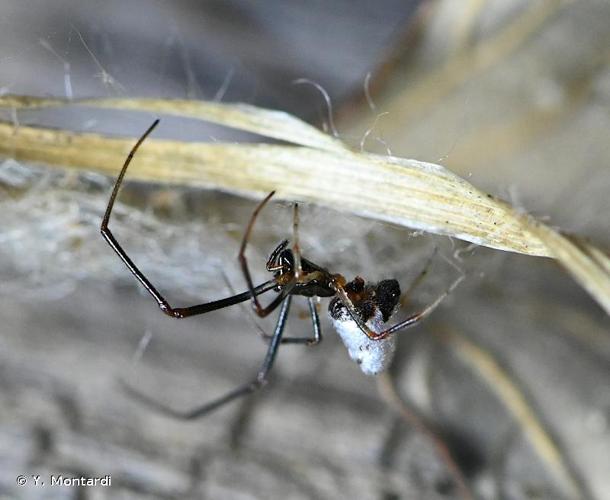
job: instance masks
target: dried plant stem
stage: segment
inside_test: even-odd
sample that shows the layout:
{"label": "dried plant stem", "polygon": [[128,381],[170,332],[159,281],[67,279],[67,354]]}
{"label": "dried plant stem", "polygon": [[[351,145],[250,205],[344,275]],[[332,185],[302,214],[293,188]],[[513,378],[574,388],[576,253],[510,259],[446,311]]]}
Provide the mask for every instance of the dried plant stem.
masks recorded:
{"label": "dried plant stem", "polygon": [[[189,143],[149,139],[139,151],[130,171],[130,179],[213,188],[258,198],[272,190],[278,191],[276,198],[307,201],[417,229],[454,236],[482,245],[534,255],[549,255],[548,251],[534,237],[524,238],[520,221],[510,217],[511,207],[486,195],[440,166],[411,160],[347,152],[342,154],[310,148],[261,144],[247,144]],[[7,124],[0,124],[0,153],[20,160],[83,168],[115,176],[134,140],[107,138],[94,134],[76,134],[63,131],[25,127],[14,128]]]}
{"label": "dried plant stem", "polygon": [[473,34],[473,30],[476,22],[483,10],[487,6],[488,0],[465,0],[460,10],[460,14],[456,20],[451,37],[453,42],[448,45],[453,48],[453,52],[456,54],[468,48],[470,38]]}
{"label": "dried plant stem", "polygon": [[572,275],[578,283],[590,293],[607,312],[610,312],[610,257],[606,254],[588,242],[581,241],[577,238],[569,238],[538,222],[530,218],[527,226],[529,231],[536,235],[553,251],[553,255]]}
{"label": "dried plant stem", "polygon": [[389,373],[385,372],[377,376],[377,385],[379,392],[387,404],[397,412],[406,422],[429,440],[433,446],[437,455],[442,461],[453,478],[463,498],[467,500],[474,500],[474,497],[459,466],[453,457],[447,445],[433,428],[410,407],[399,394]]}
{"label": "dried plant stem", "polygon": [[575,472],[569,465],[559,446],[544,426],[518,385],[502,367],[492,354],[455,332],[445,328],[439,336],[451,345],[465,363],[477,371],[488,385],[511,413],[523,431],[538,454],[550,470],[561,483],[572,498],[591,498],[582,482]]}
{"label": "dried plant stem", "polygon": [[529,37],[537,32],[543,23],[565,3],[560,0],[544,0],[533,4],[526,8],[524,13],[493,37],[482,41],[473,47],[467,47],[451,56],[444,65],[432,70],[412,85],[407,86],[402,92],[392,98],[384,107],[401,111],[390,116],[388,127],[395,128],[399,126],[401,130],[429,107],[437,103],[456,88],[505,58],[519,48]]}
{"label": "dried plant stem", "polygon": [[347,148],[342,142],[285,112],[260,108],[242,103],[223,103],[204,101],[173,99],[121,98],[100,98],[69,100],[60,98],[41,98],[28,96],[6,95],[0,97],[0,106],[16,110],[71,106],[146,112],[192,118],[215,123],[291,143],[333,151],[343,151]]}
{"label": "dried plant stem", "polygon": [[[376,155],[353,151],[348,146],[289,115],[243,105],[181,101],[134,99],[90,99],[79,103],[91,106],[171,113],[201,119],[296,143],[292,146],[263,144],[189,143],[148,139],[139,152],[130,173],[130,179],[213,188],[258,199],[274,189],[280,199],[310,202],[424,231],[451,236],[493,248],[536,256],[555,257],[600,304],[610,314],[610,266],[598,257],[605,253],[590,245],[585,249],[572,244],[563,235],[515,209],[506,203],[482,192],[442,166],[403,158]],[[22,160],[95,171],[112,176],[116,175],[134,141],[100,136],[0,123],[0,154]],[[73,104],[65,100],[10,96],[2,96],[0,105],[22,109]]]}

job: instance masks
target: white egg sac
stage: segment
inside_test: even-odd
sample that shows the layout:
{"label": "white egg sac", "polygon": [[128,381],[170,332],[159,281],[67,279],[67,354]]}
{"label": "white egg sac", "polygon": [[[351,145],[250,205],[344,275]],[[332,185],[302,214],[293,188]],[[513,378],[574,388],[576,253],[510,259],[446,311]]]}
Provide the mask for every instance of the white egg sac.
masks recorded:
{"label": "white egg sac", "polygon": [[[396,337],[392,335],[380,340],[374,340],[369,338],[358,326],[345,309],[341,315],[337,318],[330,317],[335,329],[341,338],[349,353],[351,359],[357,362],[364,373],[368,375],[375,375],[384,371],[388,368],[393,358],[396,347]],[[367,321],[366,325],[374,332],[378,333],[385,329],[385,324],[380,311],[376,310],[373,316]]]}

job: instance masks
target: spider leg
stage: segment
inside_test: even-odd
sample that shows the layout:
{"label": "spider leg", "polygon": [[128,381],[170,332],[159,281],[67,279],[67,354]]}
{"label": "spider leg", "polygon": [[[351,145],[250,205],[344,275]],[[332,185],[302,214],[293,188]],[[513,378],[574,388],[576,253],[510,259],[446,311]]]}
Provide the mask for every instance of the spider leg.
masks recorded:
{"label": "spider leg", "polygon": [[[308,301],[310,316],[312,320],[313,333],[313,337],[286,337],[282,338],[282,343],[291,344],[297,344],[316,345],[320,343],[322,338],[319,316],[313,298],[309,296]],[[294,260],[294,267],[295,269],[293,279],[291,284],[287,285],[290,291],[299,279],[302,273],[301,257],[298,234],[299,219],[298,204],[295,202],[293,212],[293,246],[292,248]],[[262,331],[263,338],[268,340],[273,337]],[[285,241],[278,246],[278,250],[285,248],[287,242]],[[269,262],[273,261],[274,253],[269,260],[267,267],[269,270]]]}
{"label": "spider leg", "polygon": [[[310,346],[319,344],[322,338],[319,315],[313,297],[308,297],[308,303],[310,315],[312,321],[313,337],[290,337],[282,339],[282,343],[303,344]],[[295,202],[293,210],[293,245],[292,249],[293,253],[295,270],[294,273],[294,280],[298,281],[302,274],[302,270],[301,253],[299,241],[298,230],[300,221],[299,216],[298,204]]]}
{"label": "spider leg", "polygon": [[349,298],[343,287],[336,285],[337,294],[341,301],[345,306],[348,312],[354,321],[363,333],[372,340],[381,340],[400,330],[406,329],[418,323],[433,312],[441,303],[459,284],[465,277],[462,273],[451,285],[448,289],[439,296],[430,304],[420,311],[408,317],[404,320],[380,332],[375,332],[368,327],[360,318],[352,302]]}
{"label": "spider leg", "polygon": [[262,387],[267,383],[269,373],[272,368],[282,339],[282,335],[285,328],[292,298],[289,294],[283,302],[270,344],[268,348],[263,362],[255,378],[251,381],[238,387],[222,396],[203,405],[189,410],[184,411],[176,410],[159,402],[135,389],[121,379],[119,381],[123,389],[129,394],[154,410],[174,418],[185,420],[191,420],[199,418],[240,397],[256,391]]}
{"label": "spider leg", "polygon": [[[308,346],[318,345],[322,340],[322,336],[319,316],[314,299],[315,298],[309,297],[308,302],[310,315],[312,322],[313,336],[309,337],[282,337],[282,343],[289,344],[304,344]],[[266,334],[265,338],[273,338]]]}
{"label": "spider leg", "polygon": [[[313,336],[311,337],[282,337],[281,342],[283,344],[298,344],[315,345],[319,344],[322,340],[320,321],[314,298],[310,297],[309,296],[308,301],[310,316],[312,320]],[[268,342],[273,338],[273,334],[267,334],[263,327],[257,323],[255,319],[248,316],[252,321],[253,326],[257,329],[261,338]],[[235,293],[235,292],[227,276],[223,271],[223,278],[231,293]],[[244,311],[247,315],[249,313],[244,307]]]}
{"label": "spider leg", "polygon": [[[256,313],[260,317],[265,317],[278,307],[283,300],[289,295],[295,284],[295,280],[291,279],[288,283],[284,284],[279,295],[266,307],[262,307],[256,293],[247,262],[245,251],[255,222],[260,212],[275,193],[273,190],[263,199],[255,209],[251,217],[243,237],[238,257],[252,300],[253,307]],[[280,286],[276,282],[276,286]]]}
{"label": "spider leg", "polygon": [[409,296],[424,279],[427,275],[434,258],[438,251],[438,247],[435,246],[433,251],[427,260],[424,266],[420,272],[415,278],[409,285],[406,291],[404,291],[400,300],[400,305],[405,305],[408,301]]}
{"label": "spider leg", "polygon": [[298,231],[299,221],[299,217],[298,204],[295,202],[293,210],[293,248],[292,248],[294,260],[294,279],[298,281],[302,274],[301,254],[300,249]]}
{"label": "spider leg", "polygon": [[170,317],[181,318],[202,314],[248,300],[252,297],[275,288],[276,284],[274,280],[270,280],[256,287],[251,287],[248,291],[227,298],[183,308],[173,308],[164,297],[138,268],[118,242],[108,227],[113,207],[117,197],[128,167],[139,147],[158,124],[160,120],[156,120],[139,139],[128,154],[116,181],[100,227],[101,233],[105,240],[126,265],[130,271],[140,282],[155,300],[162,311]]}
{"label": "spider leg", "polygon": [[[312,321],[313,336],[309,337],[284,337],[281,339],[281,343],[286,344],[293,344],[318,345],[322,340],[322,336],[319,315],[313,298],[309,297],[308,300],[309,310]],[[261,335],[265,340],[270,341],[274,336],[266,333],[261,329],[260,330]]]}

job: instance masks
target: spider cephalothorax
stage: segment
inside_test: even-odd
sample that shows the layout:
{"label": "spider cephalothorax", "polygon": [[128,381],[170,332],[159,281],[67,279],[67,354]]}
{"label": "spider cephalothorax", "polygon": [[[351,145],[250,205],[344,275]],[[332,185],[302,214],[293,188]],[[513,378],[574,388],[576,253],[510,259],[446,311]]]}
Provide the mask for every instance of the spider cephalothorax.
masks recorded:
{"label": "spider cephalothorax", "polygon": [[[344,280],[340,275],[334,275],[324,268],[301,256],[300,261],[301,268],[298,279],[295,280],[291,294],[309,297],[333,297],[336,293],[333,285],[335,280]],[[278,291],[286,284],[295,278],[295,262],[293,250],[288,247],[288,240],[283,240],[274,250],[271,254],[266,265],[267,270],[274,273],[274,278],[278,284]]]}

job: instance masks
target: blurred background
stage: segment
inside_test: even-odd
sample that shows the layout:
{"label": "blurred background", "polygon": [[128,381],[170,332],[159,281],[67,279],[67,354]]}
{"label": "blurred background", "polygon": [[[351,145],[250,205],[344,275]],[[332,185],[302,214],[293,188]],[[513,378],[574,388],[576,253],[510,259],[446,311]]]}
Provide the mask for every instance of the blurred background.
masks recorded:
{"label": "blurred background", "polygon": [[[0,163],[0,495],[4,498],[225,498],[492,499],[610,499],[610,320],[588,295],[552,261],[490,250],[312,206],[302,206],[301,237],[305,256],[335,272],[376,280],[395,276],[405,291],[432,258],[426,277],[405,302],[402,314],[429,303],[455,279],[458,267],[468,273],[465,282],[421,326],[403,333],[391,377],[403,411],[388,403],[388,385],[360,373],[333,332],[321,301],[323,343],[316,348],[283,346],[270,385],[263,391],[195,422],[180,422],[159,415],[125,395],[115,384],[118,376],[175,409],[196,406],[251,378],[266,351],[258,331],[271,331],[274,320],[256,321],[246,304],[180,322],[164,317],[98,234],[113,179],[1,158]],[[355,148],[440,163],[477,186],[561,228],[610,248],[610,29],[610,4],[605,1],[516,0],[338,1],[331,2],[147,1],[4,0],[0,6],[0,93],[68,97],[159,97],[241,102],[287,111],[337,135]],[[238,197],[180,186],[127,184],[116,207],[112,228],[132,257],[175,305],[187,305],[226,296],[245,288],[236,258],[242,233],[255,203]],[[76,109],[0,113],[2,121],[138,137],[155,116]],[[256,279],[263,280],[266,255],[291,231],[291,205],[278,203],[267,208],[256,225],[249,254]],[[43,488],[16,485],[17,474],[112,475],[112,489]],[[251,137],[184,119],[164,118],[156,134],[182,140],[255,140]],[[306,304],[296,300],[288,333],[295,336],[309,333]]]}

